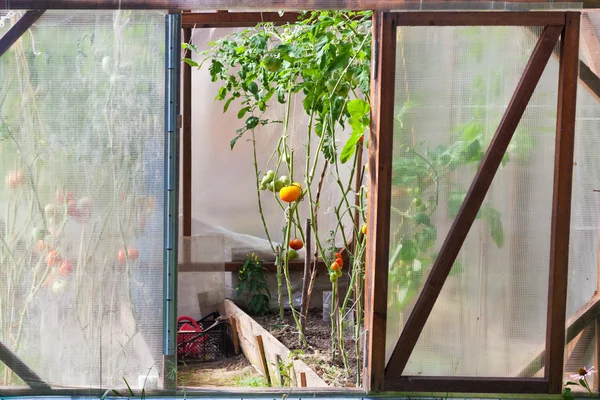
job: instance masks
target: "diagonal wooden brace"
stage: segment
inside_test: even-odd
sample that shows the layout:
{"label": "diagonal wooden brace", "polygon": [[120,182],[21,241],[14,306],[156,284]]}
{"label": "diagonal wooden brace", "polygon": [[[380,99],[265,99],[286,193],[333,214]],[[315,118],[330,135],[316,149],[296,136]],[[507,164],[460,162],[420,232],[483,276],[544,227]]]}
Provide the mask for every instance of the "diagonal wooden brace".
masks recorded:
{"label": "diagonal wooden brace", "polygon": [[0,362],[4,363],[9,368],[30,387],[34,389],[50,389],[50,386],[46,383],[33,371],[16,355],[1,342],[0,343]]}
{"label": "diagonal wooden brace", "polygon": [[543,72],[562,31],[563,26],[551,25],[546,26],[539,39],[488,149],[456,218],[445,240],[417,301],[406,323],[386,368],[386,378],[397,378],[401,376],[426,322],[481,206],[521,118]]}
{"label": "diagonal wooden brace", "polygon": [[46,10],[30,10],[25,13],[0,39],[0,57],[2,57],[5,53],[41,16]]}

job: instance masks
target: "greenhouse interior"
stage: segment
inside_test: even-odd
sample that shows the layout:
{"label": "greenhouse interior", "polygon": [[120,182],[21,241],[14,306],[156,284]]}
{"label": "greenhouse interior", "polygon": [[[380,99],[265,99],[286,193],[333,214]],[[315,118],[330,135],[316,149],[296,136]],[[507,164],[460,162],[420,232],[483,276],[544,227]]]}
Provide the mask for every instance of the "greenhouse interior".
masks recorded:
{"label": "greenhouse interior", "polygon": [[600,126],[600,4],[593,0],[576,3],[540,1],[440,2],[381,0],[254,1],[244,5],[230,0],[7,0],[0,3],[0,176],[5,177],[0,189],[0,398],[81,397],[277,397],[500,398],[595,398],[600,391],[600,162],[597,158]]}

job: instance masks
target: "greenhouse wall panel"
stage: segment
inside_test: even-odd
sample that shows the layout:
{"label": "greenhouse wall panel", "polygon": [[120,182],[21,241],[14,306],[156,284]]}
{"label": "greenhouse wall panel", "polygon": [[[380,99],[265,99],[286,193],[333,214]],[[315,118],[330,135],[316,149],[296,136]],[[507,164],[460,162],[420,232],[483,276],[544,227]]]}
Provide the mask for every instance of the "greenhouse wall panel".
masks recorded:
{"label": "greenhouse wall panel", "polygon": [[[3,179],[0,191],[0,340],[37,373],[43,381],[55,387],[112,388],[125,387],[125,381],[138,388],[138,377],[147,376],[156,383],[162,367],[163,162],[164,152],[164,12],[119,11],[79,12],[47,11],[0,60],[0,175]],[[24,385],[4,364],[0,364],[0,386],[20,386]],[[0,35],[12,26],[23,13],[15,11],[0,13]]]}

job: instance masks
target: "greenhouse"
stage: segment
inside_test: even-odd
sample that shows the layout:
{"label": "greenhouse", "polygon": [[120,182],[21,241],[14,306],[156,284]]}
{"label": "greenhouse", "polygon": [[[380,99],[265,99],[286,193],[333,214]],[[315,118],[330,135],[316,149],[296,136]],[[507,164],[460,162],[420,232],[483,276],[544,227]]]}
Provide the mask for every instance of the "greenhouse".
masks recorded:
{"label": "greenhouse", "polygon": [[600,122],[600,3],[590,0],[581,2],[336,0],[238,2],[229,0],[6,0],[0,3],[0,177],[5,177],[0,189],[0,398],[140,398],[149,397],[300,398],[595,398],[600,392],[600,165],[596,160]]}

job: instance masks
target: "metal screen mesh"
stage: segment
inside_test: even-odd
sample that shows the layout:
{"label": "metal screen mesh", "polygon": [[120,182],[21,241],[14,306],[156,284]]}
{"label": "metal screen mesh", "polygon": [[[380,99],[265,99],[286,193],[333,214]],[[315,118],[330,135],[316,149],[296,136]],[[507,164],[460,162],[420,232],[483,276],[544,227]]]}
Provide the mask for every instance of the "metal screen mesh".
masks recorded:
{"label": "metal screen mesh", "polygon": [[[3,179],[0,191],[0,340],[52,386],[122,388],[126,379],[132,388],[138,387],[139,377],[149,377],[148,382],[157,382],[162,366],[162,280],[164,112],[164,12],[69,12],[47,11],[0,60],[0,175]],[[0,364],[0,386],[22,385],[4,364]],[[21,13],[0,13],[2,34],[15,23]]]}

